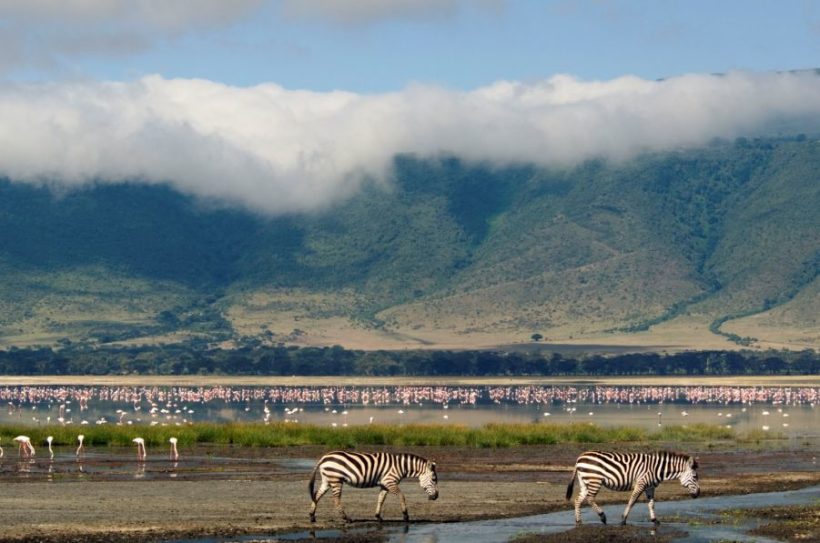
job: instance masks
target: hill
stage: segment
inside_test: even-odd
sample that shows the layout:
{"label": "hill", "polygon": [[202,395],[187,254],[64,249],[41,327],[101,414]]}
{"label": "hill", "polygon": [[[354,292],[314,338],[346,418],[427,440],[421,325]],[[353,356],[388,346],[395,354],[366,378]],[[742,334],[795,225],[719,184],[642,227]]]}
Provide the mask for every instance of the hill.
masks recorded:
{"label": "hill", "polygon": [[386,182],[371,181],[357,194],[317,214],[265,217],[179,194],[162,185],[98,184],[70,192],[2,180],[0,189],[0,345],[187,341],[232,342],[250,340],[304,344],[339,344],[350,347],[476,347],[529,341],[536,332],[550,341],[686,348],[725,348],[733,345],[820,348],[817,277],[820,264],[820,142],[802,136],[716,142],[704,148],[646,155],[622,164],[592,161],[564,170],[466,163],[454,157],[426,160],[411,156],[396,156],[392,178]]}

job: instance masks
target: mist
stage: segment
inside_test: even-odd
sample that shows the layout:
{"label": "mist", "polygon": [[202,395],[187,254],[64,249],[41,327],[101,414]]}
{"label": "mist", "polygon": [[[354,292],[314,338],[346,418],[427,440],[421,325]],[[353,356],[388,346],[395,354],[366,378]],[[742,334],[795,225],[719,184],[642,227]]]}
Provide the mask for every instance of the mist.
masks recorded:
{"label": "mist", "polygon": [[685,75],[657,81],[623,77],[607,81],[584,81],[564,74],[533,83],[502,81],[466,92],[419,84],[384,95],[290,90],[273,83],[241,88],[205,80],[171,79],[151,76],[130,82],[85,82],[26,84],[0,83],[0,173],[13,181],[74,187],[91,184],[124,182],[165,183],[186,194],[224,202],[268,214],[297,213],[323,209],[354,194],[366,179],[389,184],[393,159],[398,153],[429,157],[452,155],[471,161],[504,165],[528,163],[546,167],[568,167],[589,159],[626,160],[641,153],[701,146],[715,138],[730,138],[761,133],[769,127],[820,115],[820,77],[813,72],[777,73],[732,72],[724,75]]}

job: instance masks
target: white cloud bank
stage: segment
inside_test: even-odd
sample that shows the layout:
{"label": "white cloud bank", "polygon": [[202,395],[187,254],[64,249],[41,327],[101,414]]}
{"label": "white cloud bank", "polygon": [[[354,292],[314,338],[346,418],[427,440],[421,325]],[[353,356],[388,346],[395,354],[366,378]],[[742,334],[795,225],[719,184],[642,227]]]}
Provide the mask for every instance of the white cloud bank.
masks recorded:
{"label": "white cloud bank", "polygon": [[267,213],[300,212],[321,208],[353,193],[366,175],[386,179],[395,153],[412,153],[422,156],[453,154],[468,160],[506,164],[571,165],[589,158],[625,159],[645,151],[697,146],[717,137],[731,138],[759,131],[769,123],[820,114],[820,77],[812,73],[734,73],[722,76],[688,75],[657,82],[628,77],[601,82],[587,82],[560,75],[535,84],[501,82],[465,93],[420,85],[389,94],[365,95],[342,92],[320,93],[287,90],[271,83],[242,89],[204,80],[167,80],[156,76],[126,83],[0,84],[0,174],[16,181],[78,186],[92,182],[136,181],[168,184],[185,193],[227,201]]}

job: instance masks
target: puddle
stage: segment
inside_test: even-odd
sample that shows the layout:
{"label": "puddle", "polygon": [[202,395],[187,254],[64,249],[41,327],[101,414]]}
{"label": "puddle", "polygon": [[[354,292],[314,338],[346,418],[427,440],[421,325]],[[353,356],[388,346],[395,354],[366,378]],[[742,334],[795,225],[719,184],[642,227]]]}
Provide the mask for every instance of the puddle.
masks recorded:
{"label": "puddle", "polygon": [[[505,542],[516,536],[526,533],[545,534],[565,532],[574,528],[574,514],[572,510],[553,513],[523,517],[470,522],[413,524],[402,526],[374,526],[342,530],[305,531],[276,535],[250,535],[241,537],[196,539],[166,543],[191,543],[266,542],[307,539],[333,540],[343,533],[347,535],[365,534],[377,531],[387,536],[390,543],[492,543]],[[630,525],[644,527],[652,533],[683,532],[689,534],[674,541],[684,543],[704,543],[721,540],[767,543],[776,541],[765,537],[748,535],[744,533],[758,525],[754,521],[742,522],[728,526],[709,524],[710,520],[716,519],[720,510],[757,508],[763,506],[804,505],[820,501],[820,485],[809,488],[791,491],[718,497],[656,503],[656,513],[663,524],[656,529],[648,520],[648,512],[644,502],[637,503],[630,516]],[[604,510],[610,519],[619,519],[626,503],[605,506]],[[600,524],[596,514],[588,507],[583,507],[583,521],[587,524]],[[664,517],[675,519],[664,523]],[[602,525],[600,529],[610,529]]]}
{"label": "puddle", "polygon": [[231,456],[228,450],[222,454],[187,454],[177,461],[173,461],[163,454],[150,455],[145,461],[138,461],[130,448],[112,448],[103,452],[88,452],[78,458],[72,452],[58,451],[54,458],[42,457],[23,459],[12,456],[0,459],[0,482],[29,481],[105,480],[109,481],[133,479],[150,480],[172,479],[189,480],[237,478],[270,478],[293,474],[310,473],[316,463],[316,458],[254,458]]}

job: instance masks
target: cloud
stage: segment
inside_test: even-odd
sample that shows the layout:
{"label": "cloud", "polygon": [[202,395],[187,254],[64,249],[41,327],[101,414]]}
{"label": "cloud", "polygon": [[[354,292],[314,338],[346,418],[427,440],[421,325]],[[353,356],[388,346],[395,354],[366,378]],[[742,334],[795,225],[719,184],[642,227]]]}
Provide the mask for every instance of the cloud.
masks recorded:
{"label": "cloud", "polygon": [[80,186],[92,182],[134,181],[169,184],[184,193],[225,201],[270,214],[318,210],[353,194],[366,177],[388,180],[393,157],[399,152],[428,157],[453,154],[465,159],[499,164],[528,163],[544,166],[569,166],[590,158],[627,159],[643,152],[701,145],[716,137],[730,138],[757,133],[768,125],[820,114],[820,77],[813,73],[757,73],[735,72],[724,75],[686,75],[657,82],[628,76],[607,81],[583,81],[564,74],[531,84],[504,81],[463,93],[430,86],[411,86],[399,92],[370,95],[341,92],[290,91],[274,84],[235,87],[204,80],[168,80],[154,75],[134,82],[95,83],[0,84],[0,174],[16,181]]}
{"label": "cloud", "polygon": [[250,11],[260,6],[264,0],[198,0],[194,2],[187,0],[4,0],[0,5],[0,19],[10,20],[26,24],[46,24],[53,23],[85,25],[89,24],[126,22],[130,24],[172,32],[177,32],[192,28],[207,26],[223,26],[243,17]]}
{"label": "cloud", "polygon": [[497,11],[503,8],[505,0],[336,0],[331,2],[324,0],[281,0],[281,12],[286,18],[326,22],[333,24],[352,25],[366,25],[388,20],[419,21],[438,20],[452,18],[461,12],[473,9],[488,9]]}
{"label": "cloud", "polygon": [[240,20],[263,5],[264,0],[11,0],[4,0],[0,5],[0,50],[0,73],[8,73],[16,69],[43,69],[54,71],[70,66],[71,60],[86,55],[117,57],[129,55],[151,49],[158,41],[175,38],[189,32],[226,27]]}

